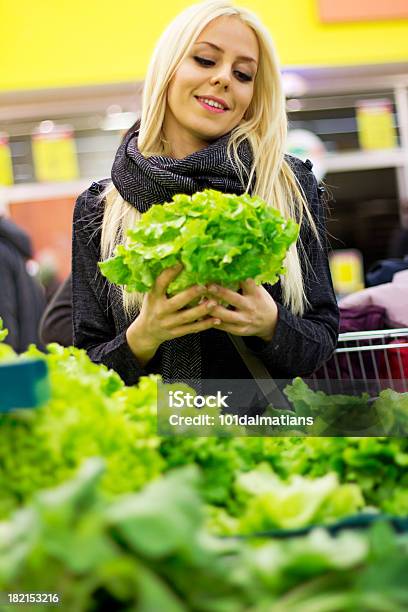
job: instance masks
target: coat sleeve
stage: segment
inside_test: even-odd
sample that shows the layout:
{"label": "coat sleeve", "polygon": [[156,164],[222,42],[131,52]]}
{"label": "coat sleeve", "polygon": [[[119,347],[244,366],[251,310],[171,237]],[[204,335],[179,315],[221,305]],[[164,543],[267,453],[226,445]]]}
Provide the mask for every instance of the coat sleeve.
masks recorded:
{"label": "coat sleeve", "polygon": [[3,321],[3,327],[9,331],[5,341],[8,344],[16,351],[20,351],[20,340],[18,310],[18,305],[15,267],[9,249],[0,245],[0,276],[1,280],[0,303],[0,316]]}
{"label": "coat sleeve", "polygon": [[52,298],[45,310],[41,319],[39,328],[40,338],[44,345],[53,342],[57,342],[63,346],[70,346],[73,344],[72,321],[72,278],[70,274],[60,286]]}
{"label": "coat sleeve", "polygon": [[268,344],[257,337],[244,338],[247,345],[263,362],[274,378],[285,378],[310,375],[322,365],[331,355],[336,347],[339,328],[339,312],[334,292],[328,263],[325,212],[325,208],[317,182],[309,167],[296,159],[295,172],[302,187],[320,235],[321,245],[305,222],[301,233],[306,257],[299,253],[301,262],[306,296],[309,304],[303,316],[295,316],[283,305],[280,285],[265,286],[277,303],[278,311],[278,320],[273,338]]}
{"label": "coat sleeve", "polygon": [[141,376],[147,374],[131,351],[126,340],[126,329],[117,334],[113,318],[109,296],[109,285],[100,273],[98,266],[100,247],[100,230],[103,214],[100,199],[90,189],[79,196],[74,209],[73,226],[72,267],[73,339],[76,347],[85,349],[92,360],[116,371],[127,385],[135,384]]}

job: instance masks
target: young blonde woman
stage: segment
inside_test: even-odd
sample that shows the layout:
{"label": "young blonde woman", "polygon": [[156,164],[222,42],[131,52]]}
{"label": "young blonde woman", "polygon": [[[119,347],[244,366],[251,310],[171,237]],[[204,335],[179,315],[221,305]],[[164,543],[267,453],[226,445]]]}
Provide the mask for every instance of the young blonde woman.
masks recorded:
{"label": "young blonde woman", "polygon": [[[112,180],[95,183],[77,199],[74,217],[73,250],[73,320],[75,345],[86,349],[92,360],[115,369],[127,384],[135,384],[140,376],[150,372],[161,373],[165,379],[243,379],[252,377],[230,338],[241,337],[249,350],[259,358],[274,378],[285,378],[310,374],[330,356],[336,344],[338,327],[338,312],[330,278],[325,248],[324,217],[318,186],[309,166],[285,154],[287,122],[278,64],[270,35],[254,14],[223,0],[212,0],[187,8],[169,25],[156,46],[145,80],[140,123],[125,138],[117,153],[112,170]],[[126,240],[126,231],[152,204],[169,201],[175,193],[193,193],[207,188],[240,194],[246,191],[260,196],[287,217],[295,218],[301,225],[300,238],[286,258],[287,275],[276,285],[257,286],[251,278],[243,282],[239,293],[218,286],[192,287],[171,298],[166,297],[166,288],[181,268],[167,269],[159,276],[152,290],[147,295],[129,294],[109,284],[98,272],[97,262],[110,256],[118,243]],[[196,295],[203,298],[198,306],[187,307]],[[220,301],[228,302],[230,308],[220,305]]]}

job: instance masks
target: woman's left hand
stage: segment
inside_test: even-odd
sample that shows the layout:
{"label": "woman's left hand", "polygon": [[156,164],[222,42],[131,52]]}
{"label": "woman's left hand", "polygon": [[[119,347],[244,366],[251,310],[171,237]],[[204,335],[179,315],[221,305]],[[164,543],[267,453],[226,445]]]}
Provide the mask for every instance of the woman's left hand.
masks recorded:
{"label": "woman's left hand", "polygon": [[211,316],[221,320],[220,324],[213,326],[217,328],[237,336],[257,336],[267,342],[272,340],[278,317],[278,309],[275,301],[262,285],[258,286],[252,278],[241,283],[242,294],[214,284],[208,286],[208,294],[233,306],[234,310],[218,305],[212,308]]}

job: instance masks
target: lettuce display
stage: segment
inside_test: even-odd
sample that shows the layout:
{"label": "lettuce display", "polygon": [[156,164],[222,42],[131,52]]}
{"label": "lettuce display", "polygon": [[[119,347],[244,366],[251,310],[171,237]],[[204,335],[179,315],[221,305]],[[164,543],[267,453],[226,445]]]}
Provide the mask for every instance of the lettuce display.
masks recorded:
{"label": "lettuce display", "polygon": [[[43,407],[33,410],[17,410],[0,415],[0,517],[7,517],[11,511],[27,502],[39,490],[57,485],[70,477],[87,457],[101,456],[106,463],[106,472],[102,480],[102,489],[109,496],[140,490],[145,484],[178,467],[196,465],[201,470],[200,491],[206,505],[221,509],[234,520],[250,512],[253,530],[266,525],[288,527],[273,512],[263,511],[256,495],[245,498],[239,492],[236,482],[243,482],[249,472],[254,477],[261,470],[270,469],[271,491],[266,494],[280,505],[290,491],[291,500],[303,499],[322,482],[329,483],[332,490],[316,511],[308,514],[297,513],[293,501],[293,525],[325,523],[366,508],[401,516],[408,515],[408,438],[345,438],[199,437],[157,436],[157,376],[142,378],[137,386],[126,388],[117,374],[93,363],[83,350],[49,345],[47,355],[32,347],[21,358],[45,358],[49,369],[52,397]],[[297,410],[314,410],[314,401],[323,410],[322,395],[315,394],[301,381],[294,381],[288,391],[295,400]],[[8,345],[0,343],[0,360],[20,359]],[[406,394],[396,394],[395,402],[399,411],[404,411]],[[378,399],[386,406],[386,397],[393,399],[388,391]],[[248,532],[248,525],[241,525],[239,529]]]}
{"label": "lettuce display", "polygon": [[261,463],[267,463],[278,477],[285,481],[296,475],[314,479],[330,474],[337,474],[340,484],[357,484],[364,500],[365,507],[400,516],[408,516],[408,438],[358,438],[354,437],[274,438],[250,437],[229,439],[219,438],[193,438],[163,439],[160,449],[168,469],[194,463],[201,467],[203,473],[202,494],[208,504],[224,508],[235,518],[243,507],[237,500],[235,492],[235,481],[238,475],[258,468]]}
{"label": "lettuce display", "polygon": [[[97,458],[85,464],[75,479],[57,488],[37,495],[30,506],[17,512],[8,523],[0,523],[0,588],[16,592],[40,592],[58,593],[61,598],[60,604],[63,610],[82,612],[90,610],[127,610],[179,612],[196,609],[215,610],[238,610],[243,590],[239,590],[236,577],[229,577],[230,555],[237,556],[236,545],[218,541],[202,531],[202,509],[195,485],[198,475],[192,467],[147,486],[143,492],[120,497],[110,503],[100,493],[99,484],[103,474],[103,464]],[[36,609],[48,609],[37,605]]]}
{"label": "lettuce display", "polygon": [[[69,478],[87,457],[99,456],[105,459],[107,468],[103,480],[103,489],[111,495],[138,489],[164,470],[164,462],[158,450],[160,442],[156,434],[156,407],[157,387],[155,377],[143,379],[138,387],[126,388],[117,374],[91,362],[85,351],[72,348],[64,348],[49,344],[47,356],[33,347],[21,356],[45,359],[48,367],[52,392],[51,399],[39,408],[31,410],[22,409],[0,414],[0,516],[6,516],[12,509],[30,499],[37,490],[55,485]],[[1,351],[6,345],[0,344],[0,355],[4,352],[3,359],[13,358],[13,351]],[[140,416],[137,421],[128,416],[133,412]]]}
{"label": "lettuce display", "polygon": [[[75,612],[105,610],[145,612],[160,610],[171,612],[353,612],[360,610],[367,612],[404,612],[408,605],[406,571],[408,564],[408,542],[406,537],[397,537],[386,524],[378,523],[368,533],[344,532],[334,538],[322,529],[313,530],[309,535],[282,541],[262,538],[253,539],[217,538],[207,533],[203,521],[203,509],[198,490],[198,472],[192,466],[178,470],[148,485],[143,491],[107,500],[100,492],[100,482],[103,477],[103,463],[96,459],[87,462],[73,479],[54,489],[36,494],[30,505],[18,511],[6,522],[0,523],[0,589],[5,593],[58,593],[60,609]],[[39,612],[49,610],[51,606],[38,603],[35,607]],[[4,605],[2,609],[15,609]]]}
{"label": "lettuce display", "polygon": [[232,517],[223,510],[210,509],[212,530],[225,534],[252,534],[270,531],[274,529],[283,529],[287,530],[299,528],[314,524],[329,523],[356,513],[364,507],[365,502],[357,484],[340,484],[335,473],[328,473],[319,478],[311,479],[296,475],[291,476],[286,482],[277,477],[268,464],[260,464],[257,469],[237,475],[234,485],[234,492],[237,503],[237,517]]}
{"label": "lettuce display", "polygon": [[374,401],[366,392],[359,395],[327,394],[322,391],[314,391],[301,378],[297,378],[284,390],[297,416],[307,417],[312,416],[314,420],[313,426],[305,429],[308,435],[337,435],[341,432],[355,433],[362,436],[367,435],[408,436],[408,393],[399,393],[391,389],[382,390]]}
{"label": "lettuce display", "polygon": [[[162,609],[171,612],[304,612],[405,611],[408,606],[406,575],[408,564],[408,536],[396,536],[389,526],[378,522],[367,532],[343,532],[335,538],[320,526],[363,511],[408,516],[408,438],[367,438],[157,437],[157,376],[142,378],[137,386],[126,388],[117,374],[92,363],[84,351],[50,344],[46,355],[31,347],[21,358],[0,341],[0,362],[32,357],[45,359],[49,368],[52,397],[41,408],[0,413],[0,533],[0,591],[18,593],[60,593],[62,609],[83,612],[98,610],[133,610],[140,612]],[[324,411],[324,399],[296,380],[288,389],[297,411]],[[307,535],[282,541],[253,534],[318,525]],[[393,400],[401,418],[405,413],[406,395],[386,393],[379,398],[384,414]],[[36,610],[49,609],[49,605],[36,604]]]}
{"label": "lettuce display", "polygon": [[283,219],[277,210],[269,206],[261,198],[246,194],[239,196],[219,192],[215,190],[206,190],[190,196],[181,194],[174,196],[172,202],[152,206],[129,232],[127,244],[118,246],[113,257],[99,264],[101,271],[112,283],[125,286],[128,291],[148,292],[158,275],[165,269],[181,262],[185,268],[170,285],[168,293],[172,295],[192,285],[214,282],[237,290],[239,282],[252,277],[257,283],[266,282],[274,284],[284,272],[283,264],[288,248],[298,237],[298,225],[293,221]]}

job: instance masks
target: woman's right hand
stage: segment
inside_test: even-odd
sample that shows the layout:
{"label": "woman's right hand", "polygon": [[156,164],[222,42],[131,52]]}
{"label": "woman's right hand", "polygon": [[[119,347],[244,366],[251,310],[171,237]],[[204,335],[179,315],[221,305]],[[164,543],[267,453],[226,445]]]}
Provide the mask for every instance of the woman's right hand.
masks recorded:
{"label": "woman's right hand", "polygon": [[219,319],[211,318],[211,310],[217,305],[217,301],[213,299],[203,301],[199,304],[190,308],[182,309],[195,299],[203,297],[207,291],[206,287],[201,287],[196,285],[184,290],[169,299],[166,294],[168,286],[182,270],[182,265],[180,264],[162,272],[157,278],[155,283],[151,290],[145,295],[140,313],[127,330],[126,337],[129,347],[142,365],[146,364],[154,355],[162,342],[189,334],[203,331],[219,324]]}

